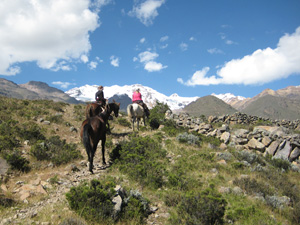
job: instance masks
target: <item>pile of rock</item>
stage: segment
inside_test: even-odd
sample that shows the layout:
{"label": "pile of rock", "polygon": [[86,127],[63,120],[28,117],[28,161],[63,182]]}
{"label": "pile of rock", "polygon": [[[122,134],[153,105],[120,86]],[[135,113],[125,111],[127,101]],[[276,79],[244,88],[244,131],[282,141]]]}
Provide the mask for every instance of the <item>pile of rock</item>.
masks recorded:
{"label": "pile of rock", "polygon": [[[279,158],[293,162],[299,162],[300,150],[300,134],[293,131],[300,131],[300,120],[293,121],[281,120],[282,121],[276,120],[264,119],[259,117],[247,115],[239,112],[232,115],[227,115],[219,117],[210,116],[206,122],[204,118],[197,118],[189,116],[187,113],[182,113],[177,115],[168,113],[168,118],[176,121],[176,125],[188,127],[190,131],[194,131],[205,135],[219,138],[227,146],[233,147],[239,150],[250,150],[257,151],[265,155],[269,154],[275,158]],[[230,128],[235,124],[252,125],[252,129],[244,129]],[[259,120],[271,125],[265,126],[257,126],[253,128],[253,124],[256,124]],[[213,128],[213,123],[222,123],[222,126],[218,128]]]}

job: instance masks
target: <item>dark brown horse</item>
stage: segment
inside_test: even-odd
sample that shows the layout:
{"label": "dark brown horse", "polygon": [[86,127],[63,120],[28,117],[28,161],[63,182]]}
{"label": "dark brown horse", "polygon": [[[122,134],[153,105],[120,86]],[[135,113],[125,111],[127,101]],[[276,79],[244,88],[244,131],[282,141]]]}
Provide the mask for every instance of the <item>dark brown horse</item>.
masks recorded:
{"label": "dark brown horse", "polygon": [[[105,156],[105,151],[106,133],[107,129],[106,127],[106,123],[112,111],[108,104],[103,112],[102,112],[98,115],[88,118],[84,121],[83,122],[81,126],[81,130],[80,134],[82,142],[86,150],[88,156],[89,166],[89,170],[92,174],[93,172],[93,159],[99,142],[101,139],[102,153],[102,161],[104,165],[106,165]],[[118,117],[118,114],[119,108],[115,108],[114,111],[115,116]],[[118,103],[112,103],[117,105],[117,106],[121,105]]]}
{"label": "dark brown horse", "polygon": [[[86,106],[86,112],[85,110],[86,119],[100,114],[103,110],[103,106],[102,108],[101,105],[95,102],[93,103],[91,103]],[[120,103],[115,102],[115,100],[113,100],[113,103],[109,103],[108,106],[108,110],[110,110],[114,112],[116,116],[117,117],[120,106]]]}

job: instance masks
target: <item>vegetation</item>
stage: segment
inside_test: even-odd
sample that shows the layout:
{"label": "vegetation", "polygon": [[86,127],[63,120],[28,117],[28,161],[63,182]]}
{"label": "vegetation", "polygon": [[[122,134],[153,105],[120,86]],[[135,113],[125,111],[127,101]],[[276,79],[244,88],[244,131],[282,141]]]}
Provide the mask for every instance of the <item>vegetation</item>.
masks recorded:
{"label": "vegetation", "polygon": [[[133,132],[130,127],[130,123],[125,116],[109,121],[113,127],[112,134],[107,135],[106,150],[107,158],[110,164],[105,170],[96,170],[94,175],[89,174],[85,165],[87,157],[79,137],[79,133],[70,130],[71,123],[78,130],[84,117],[85,105],[73,105],[40,100],[34,101],[10,99],[0,96],[0,156],[10,164],[9,176],[1,176],[0,185],[6,185],[9,191],[0,191],[0,218],[11,218],[24,207],[36,205],[39,200],[48,202],[53,193],[60,193],[57,188],[63,187],[65,180],[72,180],[74,185],[66,194],[67,201],[61,201],[42,210],[36,217],[15,218],[21,224],[34,223],[50,222],[54,224],[143,224],[147,223],[168,224],[300,224],[300,198],[299,187],[300,173],[295,171],[289,162],[260,155],[253,151],[244,151],[230,147],[225,151],[219,148],[221,141],[214,137],[207,137],[179,126],[172,120],[164,118],[168,105],[160,103],[152,109],[149,124],[138,132]],[[45,188],[49,194],[41,197],[35,196],[28,198],[29,204],[23,204],[14,192],[18,188],[17,183],[23,180],[27,185],[38,176],[46,183]],[[122,199],[121,211],[117,212],[112,199],[119,195]],[[100,147],[96,153],[96,163],[101,161]],[[241,126],[236,128],[252,129],[254,125],[245,125]],[[76,173],[71,170],[73,163],[78,169]],[[153,208],[157,208],[155,215],[151,215]],[[50,121],[50,124],[43,123],[42,119]],[[79,185],[73,179],[81,180]],[[285,199],[284,204],[279,201]],[[259,124],[265,124],[263,120]]]}

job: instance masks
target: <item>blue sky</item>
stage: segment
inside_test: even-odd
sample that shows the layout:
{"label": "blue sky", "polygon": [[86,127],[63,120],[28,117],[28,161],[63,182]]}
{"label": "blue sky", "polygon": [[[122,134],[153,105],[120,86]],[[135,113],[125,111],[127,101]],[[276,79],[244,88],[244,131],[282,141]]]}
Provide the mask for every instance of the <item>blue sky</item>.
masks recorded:
{"label": "blue sky", "polygon": [[277,90],[291,85],[296,86],[300,85],[300,0],[294,0],[150,0],[76,0],[76,4],[71,0],[0,0],[0,77],[21,84],[31,81],[41,81],[64,91],[84,85],[104,85],[102,86],[141,84],[152,88],[166,95],[176,93],[181,97],[205,96],[213,93],[218,94],[229,93],[246,97],[253,97],[267,88]]}

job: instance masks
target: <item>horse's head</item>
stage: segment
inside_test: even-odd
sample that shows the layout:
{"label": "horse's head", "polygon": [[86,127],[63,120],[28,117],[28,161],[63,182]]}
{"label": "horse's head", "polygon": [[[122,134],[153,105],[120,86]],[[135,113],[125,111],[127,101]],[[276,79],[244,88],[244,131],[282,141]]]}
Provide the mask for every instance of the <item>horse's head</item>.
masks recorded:
{"label": "horse's head", "polygon": [[115,117],[118,117],[119,110],[120,108],[120,103],[115,102],[115,100],[113,100],[113,109]]}

